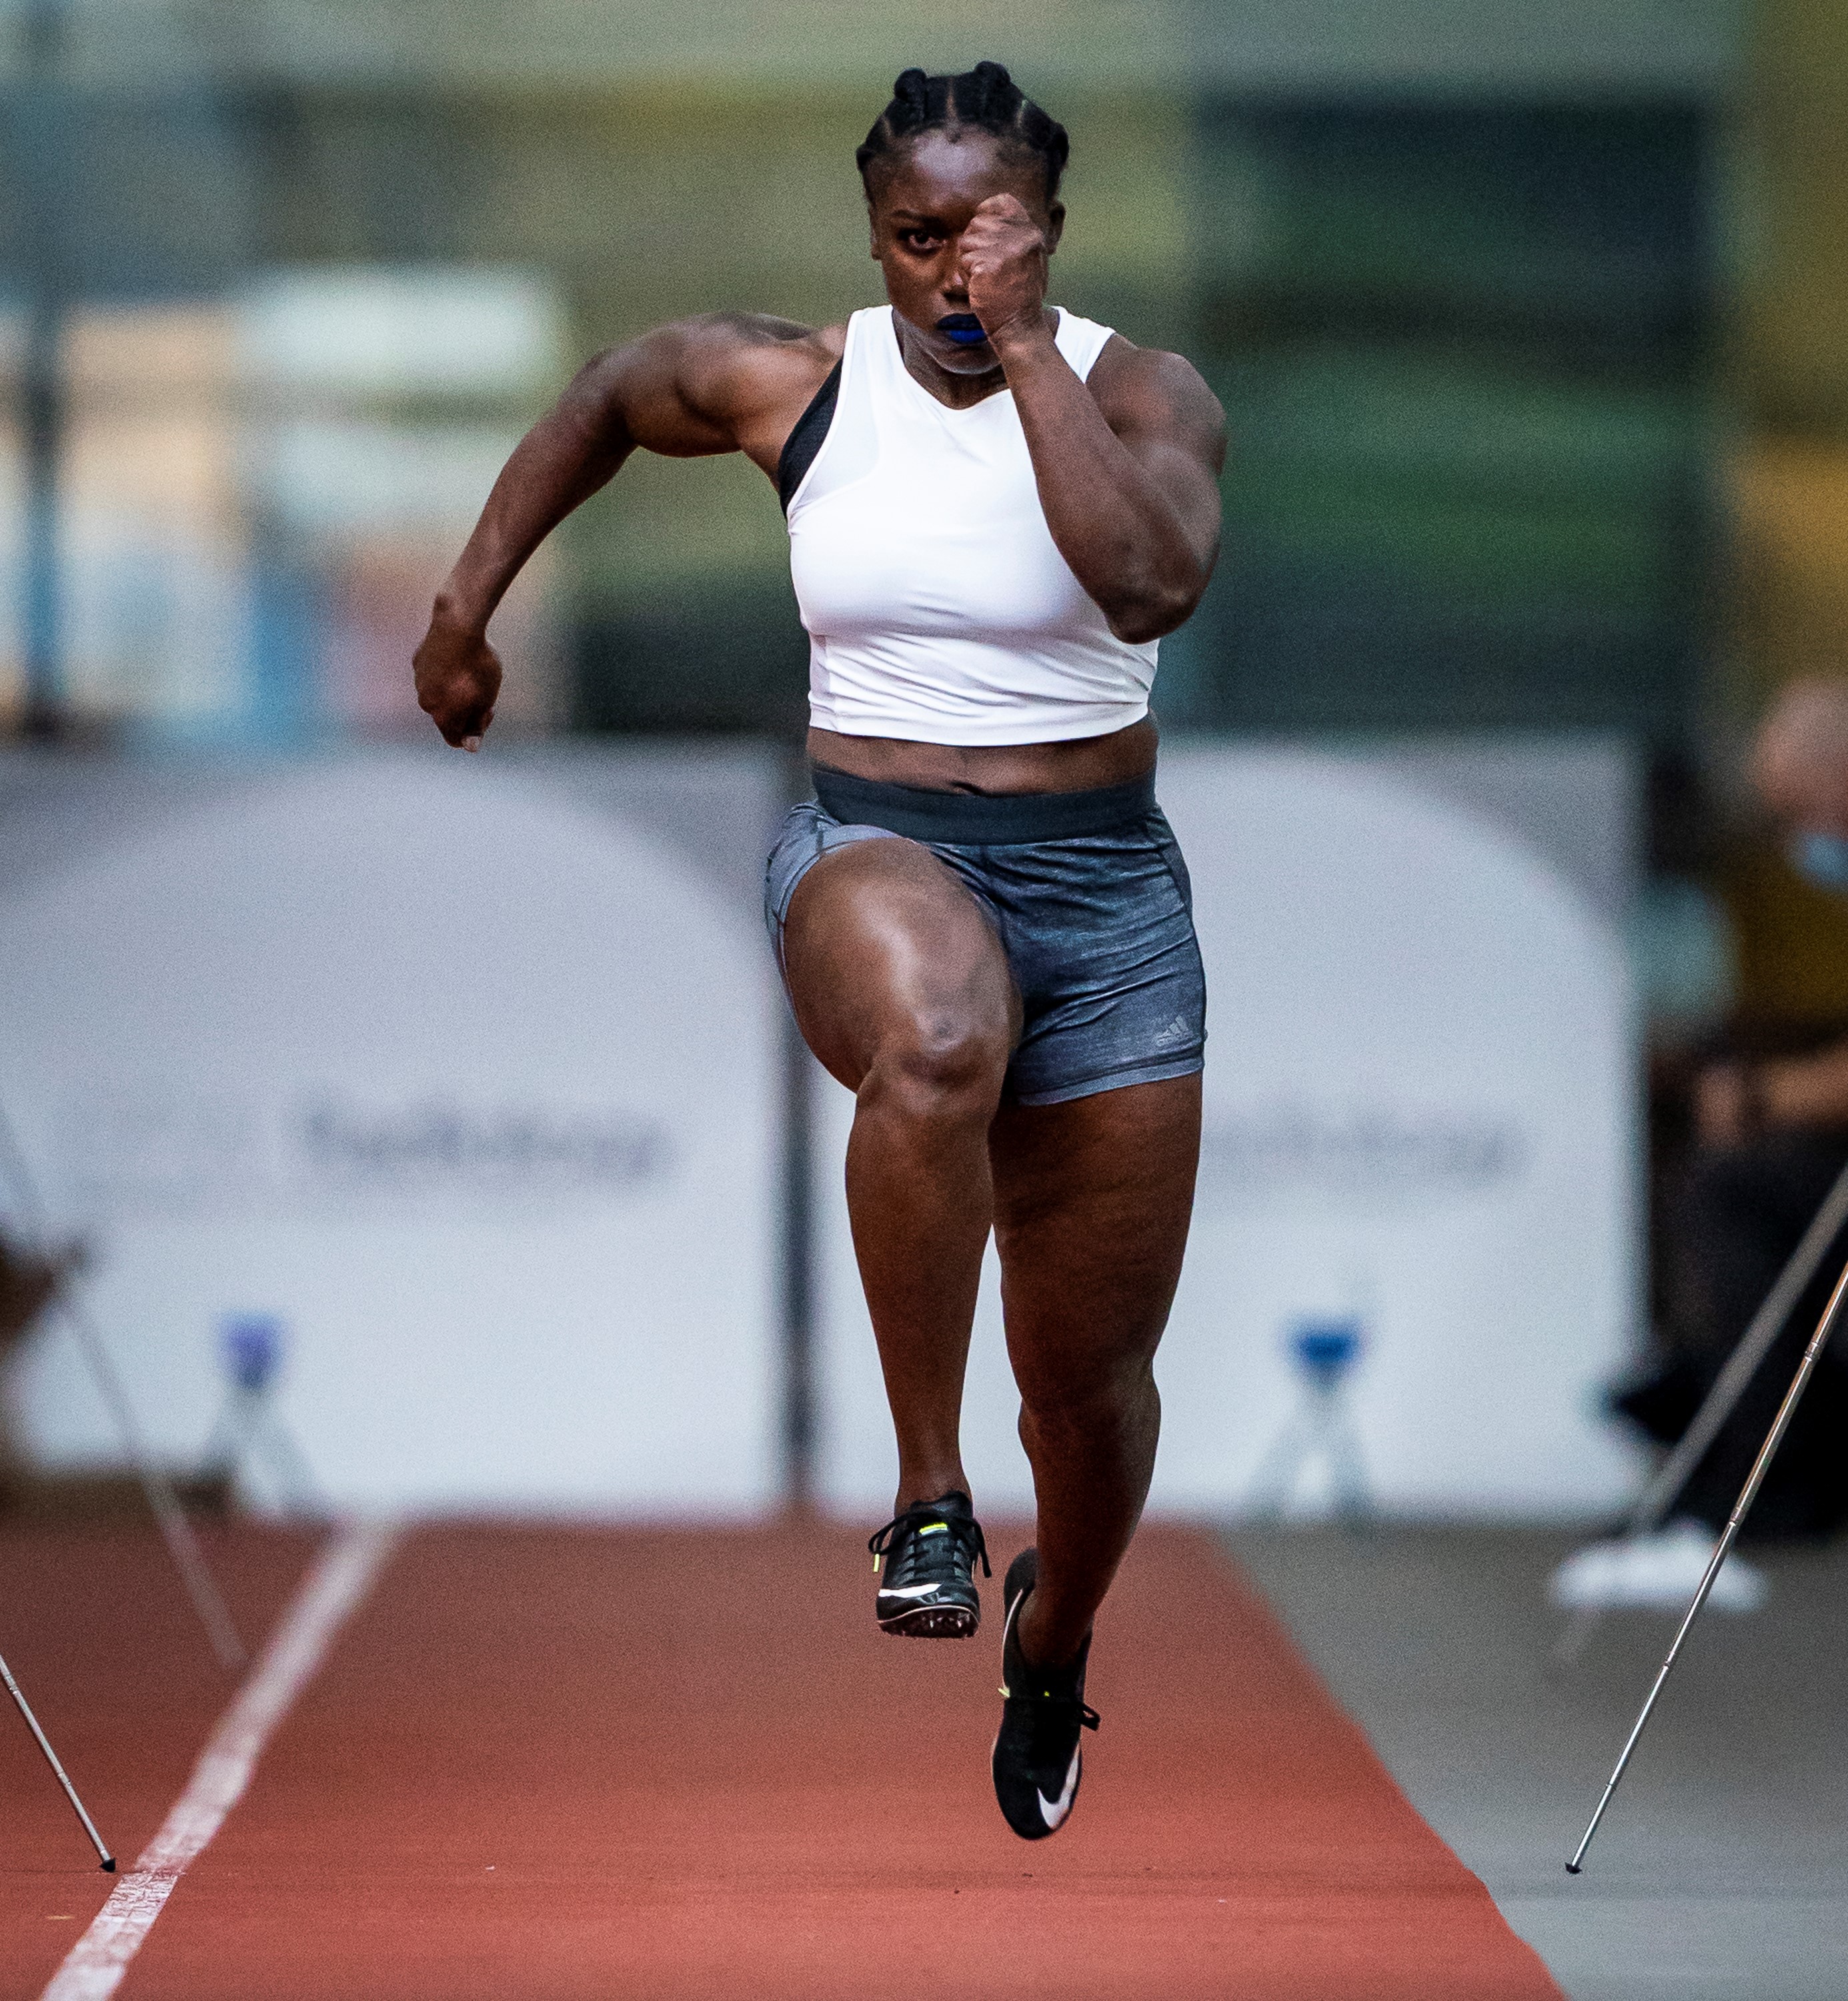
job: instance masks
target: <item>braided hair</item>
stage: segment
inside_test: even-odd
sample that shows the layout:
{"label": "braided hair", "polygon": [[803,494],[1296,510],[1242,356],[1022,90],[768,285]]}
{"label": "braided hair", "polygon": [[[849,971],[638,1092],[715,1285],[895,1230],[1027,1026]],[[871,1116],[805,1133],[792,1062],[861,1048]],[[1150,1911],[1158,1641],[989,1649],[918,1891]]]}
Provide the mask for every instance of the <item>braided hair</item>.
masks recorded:
{"label": "braided hair", "polygon": [[976,129],[994,135],[1008,151],[1038,159],[1044,168],[1048,203],[1056,199],[1069,153],[1069,137],[1064,127],[1021,92],[1002,64],[984,60],[969,71],[954,75],[929,74],[912,67],[896,79],[893,97],[856,151],[856,162],[864,184],[872,165],[927,130]]}

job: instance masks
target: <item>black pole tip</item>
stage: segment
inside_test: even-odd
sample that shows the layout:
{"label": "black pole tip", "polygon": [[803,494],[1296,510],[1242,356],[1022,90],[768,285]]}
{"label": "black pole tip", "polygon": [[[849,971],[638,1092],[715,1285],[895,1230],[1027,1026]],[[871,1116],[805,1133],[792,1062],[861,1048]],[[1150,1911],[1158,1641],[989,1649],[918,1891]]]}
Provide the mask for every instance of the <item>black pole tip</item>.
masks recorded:
{"label": "black pole tip", "polygon": [[1581,1865],[1572,1862],[1568,1862],[1564,1865],[1566,1871],[1569,1875],[1576,1876],[1582,1873]]}
{"label": "black pole tip", "polygon": [[114,1857],[106,1857],[99,1863],[99,1868],[105,1872],[113,1873],[117,1872],[117,1864]]}

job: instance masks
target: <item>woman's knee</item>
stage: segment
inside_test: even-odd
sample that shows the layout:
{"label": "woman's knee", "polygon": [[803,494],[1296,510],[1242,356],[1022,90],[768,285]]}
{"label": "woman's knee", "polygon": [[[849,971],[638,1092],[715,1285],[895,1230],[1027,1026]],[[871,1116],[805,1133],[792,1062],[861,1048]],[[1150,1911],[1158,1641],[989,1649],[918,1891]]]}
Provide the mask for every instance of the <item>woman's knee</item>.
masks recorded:
{"label": "woman's knee", "polygon": [[1159,1411],[1159,1396],[1153,1372],[1153,1355],[1139,1346],[1108,1357],[1074,1355],[1043,1368],[1015,1363],[1016,1380],[1021,1400],[1021,1430],[1100,1432],[1131,1424],[1140,1425]]}
{"label": "woman's knee", "polygon": [[986,1127],[998,1104],[1010,1051],[1005,1025],[988,1022],[960,1009],[948,1007],[910,1014],[890,1026],[879,1038],[858,1094],[861,1105],[921,1122],[959,1123],[978,1120]]}

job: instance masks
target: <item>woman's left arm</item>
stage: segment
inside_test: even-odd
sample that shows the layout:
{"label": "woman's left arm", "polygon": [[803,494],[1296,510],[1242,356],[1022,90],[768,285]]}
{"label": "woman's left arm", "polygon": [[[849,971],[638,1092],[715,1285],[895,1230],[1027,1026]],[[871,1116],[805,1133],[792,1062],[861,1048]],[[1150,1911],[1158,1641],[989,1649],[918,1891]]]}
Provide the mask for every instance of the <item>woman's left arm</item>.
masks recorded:
{"label": "woman's left arm", "polygon": [[1042,234],[1020,203],[1005,195],[983,204],[961,246],[971,309],[981,320],[1013,392],[1034,465],[1042,506],[1054,542],[1119,639],[1140,643],[1175,630],[1194,611],[1209,579],[1219,548],[1220,513],[1218,480],[1225,454],[1223,411],[1194,367],[1181,357],[1112,339],[1084,381],[1059,352],[1043,311],[1046,256]]}

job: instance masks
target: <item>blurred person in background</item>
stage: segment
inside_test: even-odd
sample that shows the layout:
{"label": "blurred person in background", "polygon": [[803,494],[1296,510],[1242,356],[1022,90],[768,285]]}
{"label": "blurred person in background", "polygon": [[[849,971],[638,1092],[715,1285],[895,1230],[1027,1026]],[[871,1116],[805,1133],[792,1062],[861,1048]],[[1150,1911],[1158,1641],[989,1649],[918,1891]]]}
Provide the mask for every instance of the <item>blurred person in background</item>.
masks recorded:
{"label": "blurred person in background", "polygon": [[23,1339],[52,1298],[71,1262],[37,1255],[0,1230],[0,1352]]}
{"label": "blurred person in background", "polygon": [[[1037,1541],[1009,1567],[1004,1589],[1003,1717],[991,1758],[998,1803],[1017,1834],[1041,1839],[1062,1825],[1077,1795],[1091,1625],[1139,1520],[1153,1468],[1161,1408],[1152,1371],[1187,1237],[1199,1143],[1205,991],[1185,866],[1153,792],[1157,735],[1147,706],[1157,646],[1199,604],[1218,552],[1223,413],[1192,365],[1046,303],[1049,261],[1060,240],[1067,134],[993,62],[952,77],[907,70],[856,155],[889,304],[817,329],[743,311],[677,323],[596,358],[518,447],[440,597],[416,662],[419,699],[452,746],[479,748],[501,684],[485,625],[513,577],[545,537],[642,447],[673,457],[744,451],[779,490],[811,659],[810,751],[816,799],[791,811],[768,864],[766,914],[797,1021],[815,1055],[858,1098],[846,1167],[849,1214],[900,1447],[896,1518],[874,1536],[876,1618],[887,1632],[935,1639],[973,1634],[980,1613],[973,1566],[987,1557],[959,1453],[960,1405],[983,1250],[992,1228],[1001,1263],[1006,1332],[1038,1502]],[[800,1592],[798,1579],[766,1577],[749,1588]]]}
{"label": "blurred person in background", "polygon": [[[1616,1394],[1614,1406],[1651,1439],[1669,1444],[1679,1439],[1848,1161],[1848,1037],[1801,1054],[1746,1055],[1730,1050],[1710,1056],[1693,1077],[1693,1145],[1664,1188],[1659,1234],[1662,1265],[1655,1347],[1641,1376]],[[1815,680],[1794,683],[1777,700],[1756,740],[1750,769],[1754,789],[1782,832],[1791,863],[1811,883],[1848,898],[1848,681]],[[1848,1519],[1848,1354],[1828,1351],[1756,1502],[1747,1531],[1759,1539],[1826,1536]],[[1677,1512],[1716,1533],[1724,1523],[1848,1252],[1848,1240],[1835,1245],[1736,1411],[1690,1478]]]}
{"label": "blurred person in background", "polygon": [[[0,1365],[4,1365],[23,1343],[56,1296],[58,1288],[81,1263],[81,1254],[74,1248],[53,1256],[37,1254],[0,1229]],[[27,1481],[23,1462],[6,1414],[0,1409],[0,1505],[17,1501]]]}

